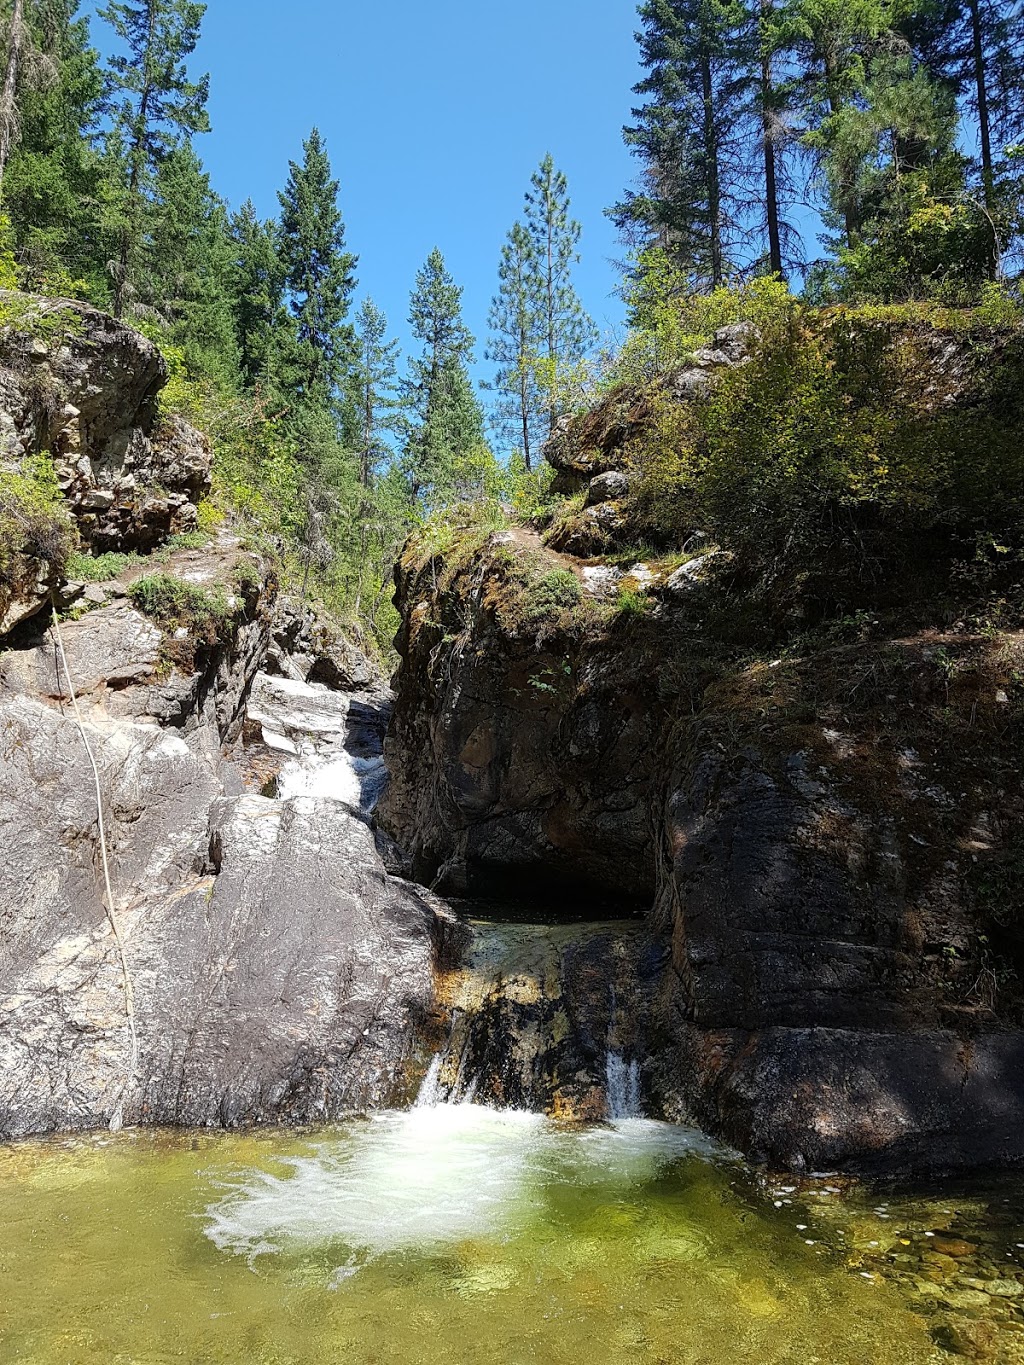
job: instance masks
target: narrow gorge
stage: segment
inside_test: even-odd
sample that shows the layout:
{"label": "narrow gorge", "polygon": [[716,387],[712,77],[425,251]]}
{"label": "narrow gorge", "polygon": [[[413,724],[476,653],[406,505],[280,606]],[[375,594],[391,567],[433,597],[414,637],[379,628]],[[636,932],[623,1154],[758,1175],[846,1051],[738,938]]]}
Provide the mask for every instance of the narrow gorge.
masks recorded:
{"label": "narrow gorge", "polygon": [[[690,1274],[695,1308],[681,1327],[641,1300],[649,1349],[615,1335],[609,1360],[691,1359],[710,1330],[720,1360],[738,1329],[774,1360],[781,1312],[791,1339],[839,1344],[851,1330],[878,1361],[930,1361],[932,1347],[1013,1362],[1019,1293],[1016,1197],[918,1193],[907,1181],[1016,1163],[1024,1154],[1024,1027],[1017,889],[1024,636],[932,612],[936,558],[838,612],[774,598],[698,524],[638,559],[635,449],[656,419],[641,395],[624,390],[563,425],[546,450],[565,496],[556,514],[494,526],[468,516],[412,535],[396,570],[399,664],[392,684],[322,609],[281,586],[275,548],[209,507],[211,450],[204,436],[161,410],[166,363],[142,334],[85,306],[35,299],[3,334],[0,377],[5,470],[50,491],[22,504],[4,551],[0,677],[0,1167],[13,1228],[30,1227],[50,1171],[91,1228],[90,1192],[124,1181],[141,1219],[156,1302],[168,1244],[149,1174],[157,1163],[191,1206],[190,1152],[203,1152],[204,1245],[240,1263],[232,1293],[251,1321],[282,1309],[294,1282],[331,1296],[334,1334],[380,1317],[395,1256],[454,1257],[465,1303],[526,1292],[520,1254],[578,1268],[566,1304],[579,1305],[608,1275]],[[943,337],[932,331],[897,338],[916,349],[915,372],[946,411],[977,402],[979,364],[1018,364],[1019,336]],[[731,326],[665,385],[666,403],[681,413],[751,357],[757,332]],[[505,1331],[486,1309],[462,1323],[451,1361],[484,1360]],[[51,1338],[28,1299],[15,1287],[23,1353]],[[521,1349],[562,1360],[540,1307]],[[682,1233],[662,1175],[671,1170],[691,1201]],[[299,1329],[288,1359],[308,1360],[323,1327]],[[98,1362],[118,1336],[103,1329],[74,1358]],[[191,1350],[236,1349],[202,1326]],[[31,1265],[46,1267],[61,1253],[45,1236]],[[893,1196],[850,1180],[900,1177]],[[397,1360],[425,1359],[401,1327]],[[707,1248],[731,1243],[730,1281]],[[272,1263],[270,1299],[252,1296]],[[663,1355],[675,1332],[690,1355]],[[424,1280],[416,1312],[435,1312]]]}

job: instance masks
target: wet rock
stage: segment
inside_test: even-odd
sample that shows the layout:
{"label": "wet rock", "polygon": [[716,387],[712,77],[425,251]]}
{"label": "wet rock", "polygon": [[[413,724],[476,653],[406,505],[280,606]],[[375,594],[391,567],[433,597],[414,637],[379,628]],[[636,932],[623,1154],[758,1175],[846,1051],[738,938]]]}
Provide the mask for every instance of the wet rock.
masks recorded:
{"label": "wet rock", "polygon": [[934,1250],[941,1255],[959,1259],[972,1256],[978,1249],[975,1245],[962,1239],[955,1238],[937,1237],[934,1241]]}

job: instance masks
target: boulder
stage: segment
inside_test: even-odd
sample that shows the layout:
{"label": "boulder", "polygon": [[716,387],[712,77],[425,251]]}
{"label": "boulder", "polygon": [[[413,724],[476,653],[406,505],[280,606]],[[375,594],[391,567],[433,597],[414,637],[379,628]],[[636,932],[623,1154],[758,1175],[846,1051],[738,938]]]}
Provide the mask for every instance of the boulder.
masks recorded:
{"label": "boulder", "polygon": [[0,336],[0,460],[12,469],[25,455],[50,454],[61,489],[83,540],[98,551],[149,551],[174,534],[196,528],[197,504],[209,490],[212,453],[206,440],[179,418],[158,419],[158,395],[167,378],[167,367],[156,346],[132,328],[82,303],[7,294],[13,319]]}

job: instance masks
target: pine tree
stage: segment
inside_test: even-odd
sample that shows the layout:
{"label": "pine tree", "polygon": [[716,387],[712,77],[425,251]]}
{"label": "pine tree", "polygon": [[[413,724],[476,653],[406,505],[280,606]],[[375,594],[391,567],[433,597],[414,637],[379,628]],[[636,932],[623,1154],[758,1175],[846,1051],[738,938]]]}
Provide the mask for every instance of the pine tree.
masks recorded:
{"label": "pine tree", "polygon": [[[751,128],[751,84],[755,77],[749,39],[750,19],[739,0],[646,0],[639,9],[643,27],[637,36],[647,77],[634,88],[646,101],[634,110],[635,125],[624,130],[626,142],[645,165],[646,192],[630,195],[610,212],[615,222],[636,247],[662,245],[691,276],[695,287],[720,286],[733,266],[738,247],[745,237],[750,206],[750,160],[757,142]],[[765,90],[762,101],[766,116],[773,104],[773,94]]]}
{"label": "pine tree", "polygon": [[543,396],[538,387],[539,360],[546,341],[542,304],[538,289],[539,271],[533,238],[523,223],[515,223],[503,247],[499,269],[499,290],[492,303],[489,315],[491,338],[486,355],[497,367],[494,384],[499,396],[496,408],[498,426],[507,439],[521,451],[526,468],[531,469],[533,452],[540,440],[545,413]]}
{"label": "pine tree", "polygon": [[354,387],[354,332],[347,320],[355,283],[356,257],[346,250],[344,224],[338,204],[339,183],[333,178],[326,146],[317,128],[303,145],[303,164],[291,163],[288,183],[279,196],[282,211],[280,245],[286,288],[294,324],[294,336],[285,370],[286,382],[303,404],[336,411],[342,432],[354,440],[357,427]]}
{"label": "pine tree", "polygon": [[260,221],[250,200],[231,218],[230,231],[233,248],[233,309],[241,379],[246,388],[273,392],[278,385],[280,354],[289,324],[284,305],[284,269],[278,249],[276,224],[272,221]]}
{"label": "pine tree", "polygon": [[116,229],[118,243],[114,282],[114,313],[123,317],[134,289],[133,271],[141,246],[154,178],[162,160],[184,139],[209,130],[207,110],[208,76],[192,83],[185,64],[197,45],[206,5],[190,0],[112,0],[100,13],[128,49],[127,55],[115,54],[108,62],[108,90],[114,106],[114,130],[124,161],[126,181]]}
{"label": "pine tree", "polygon": [[19,136],[12,151],[3,184],[4,203],[14,227],[19,264],[27,287],[50,292],[67,292],[79,280],[86,282],[90,293],[102,298],[104,268],[103,253],[96,223],[101,164],[92,144],[102,108],[103,80],[98,57],[90,45],[87,20],[77,17],[77,0],[49,0],[29,13],[34,50],[47,54],[52,66],[48,80],[25,82],[18,94]]}
{"label": "pine tree", "polygon": [[991,216],[1001,213],[997,185],[1000,166],[1000,147],[1024,135],[1024,12],[1010,0],[927,0],[901,15],[900,28],[931,73],[946,85],[961,102],[977,132],[981,191],[986,210]]}
{"label": "pine tree", "polygon": [[226,208],[213,189],[190,142],[167,153],[158,168],[140,270],[142,295],[169,327],[171,339],[181,346],[192,371],[230,379],[237,371],[238,356],[233,308],[232,271],[233,254]]}
{"label": "pine tree", "polygon": [[801,102],[804,125],[801,142],[811,154],[817,177],[825,188],[826,220],[842,232],[838,244],[850,249],[857,242],[862,214],[859,196],[864,157],[863,144],[849,134],[851,115],[863,107],[866,98],[871,60],[888,28],[885,0],[794,0],[788,15],[795,53],[802,72]]}
{"label": "pine tree", "polygon": [[409,319],[414,336],[423,343],[421,356],[412,360],[405,388],[406,400],[412,416],[405,451],[404,468],[414,498],[430,503],[443,496],[458,480],[459,466],[484,444],[484,418],[466,367],[472,363],[474,340],[460,314],[462,291],[447,270],[442,254],[436,247],[418,274],[410,303]]}
{"label": "pine tree", "polygon": [[387,318],[369,297],[360,306],[356,319],[357,362],[360,397],[361,436],[359,448],[360,481],[364,488],[369,488],[379,466],[390,458],[391,450],[385,438],[387,432],[395,430],[398,404],[396,396],[398,367],[397,357],[399,344],[396,340],[387,340]]}
{"label": "pine tree", "polygon": [[578,246],[581,234],[580,224],[571,217],[566,176],[556,168],[553,159],[548,153],[532,178],[525,202],[525,225],[532,242],[534,287],[544,347],[537,382],[544,396],[549,431],[553,431],[566,408],[567,393],[584,357],[596,337],[594,326],[585,312],[572,283],[572,266],[579,261]]}

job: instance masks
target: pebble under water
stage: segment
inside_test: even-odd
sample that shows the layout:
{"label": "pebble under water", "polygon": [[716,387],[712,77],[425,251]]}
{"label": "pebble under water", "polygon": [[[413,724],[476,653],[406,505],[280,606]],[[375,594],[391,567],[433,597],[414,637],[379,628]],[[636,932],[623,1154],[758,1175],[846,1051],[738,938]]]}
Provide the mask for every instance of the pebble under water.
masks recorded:
{"label": "pebble under water", "polygon": [[563,1127],[540,1115],[461,1104],[382,1114],[317,1132],[187,1133],[148,1131],[28,1142],[0,1148],[0,1360],[39,1365],[207,1365],[327,1365],[446,1365],[627,1365],[776,1365],[907,1365],[967,1358],[1024,1362],[1024,1182],[903,1198],[828,1178],[764,1182],[728,1152],[696,1132],[636,1118],[582,1129]]}

